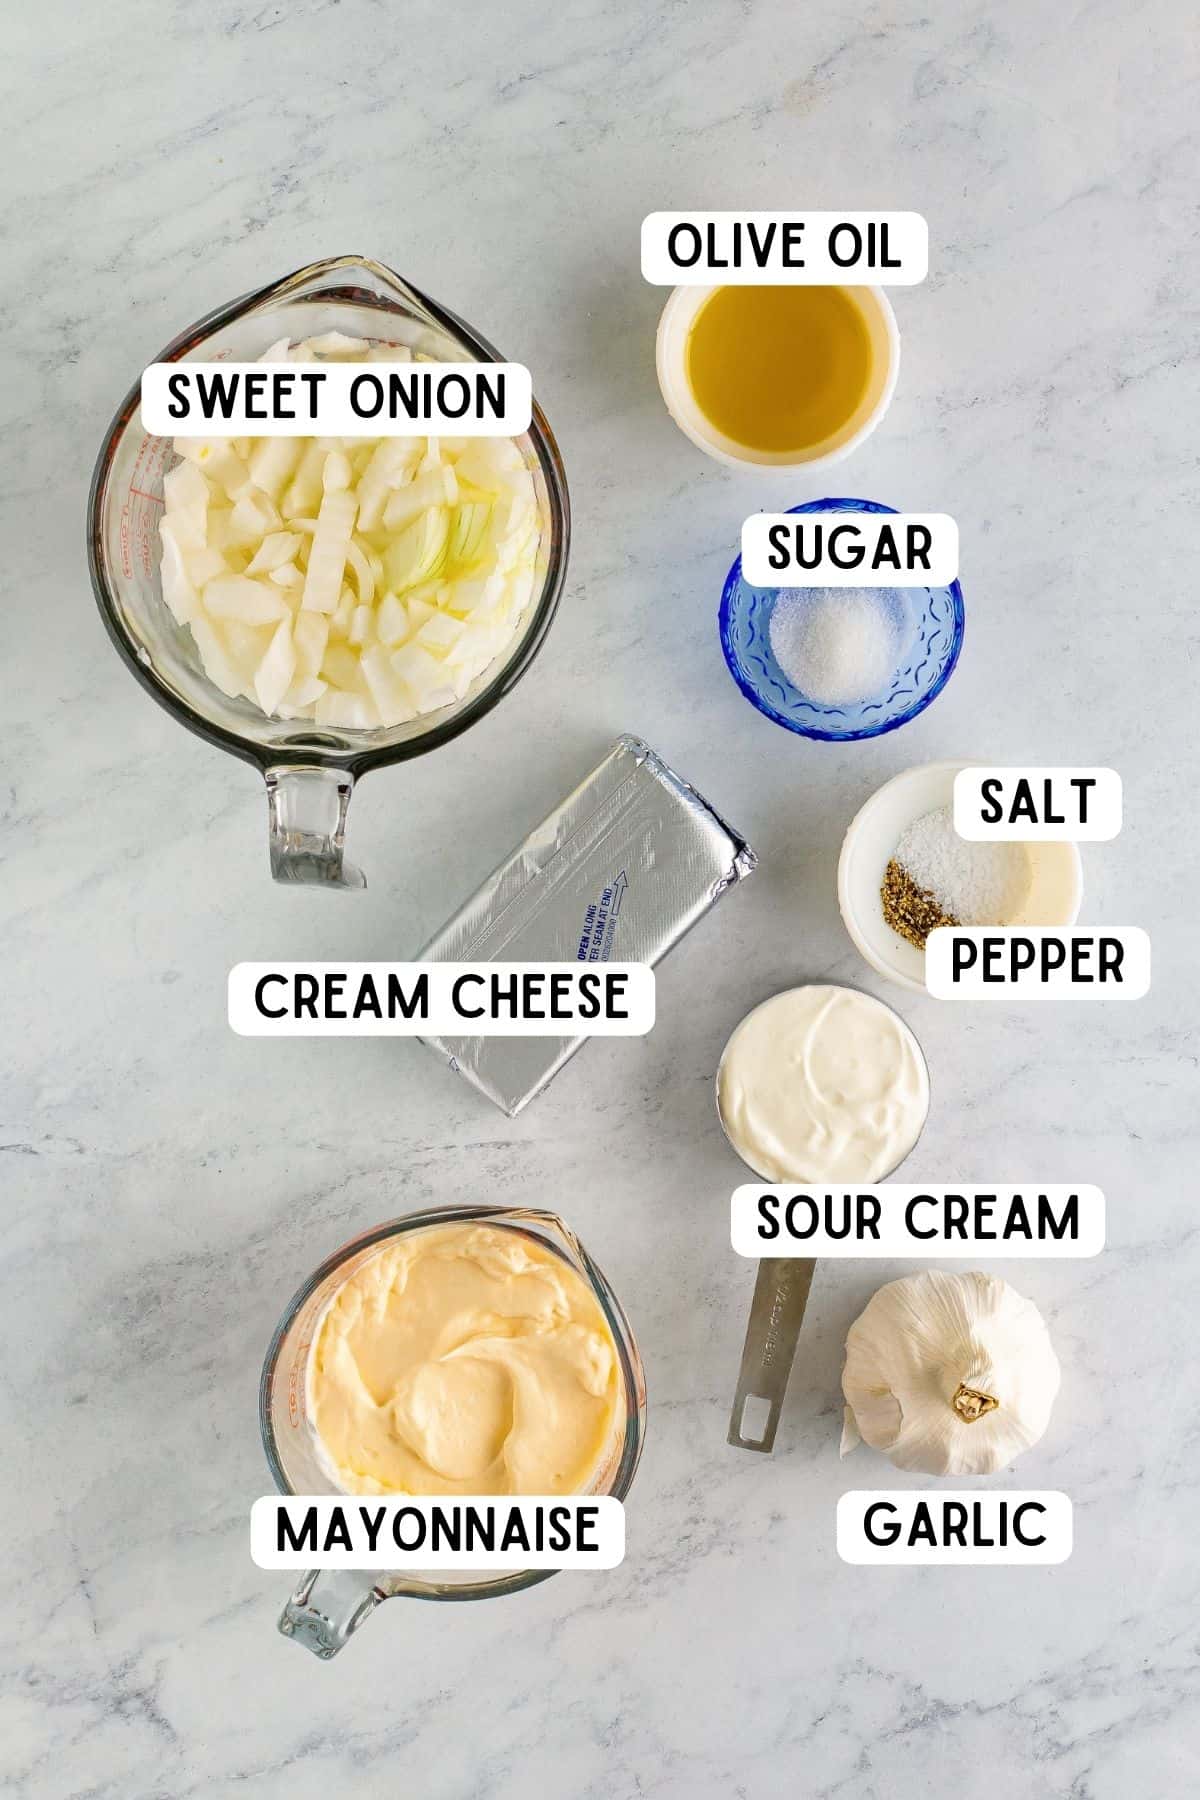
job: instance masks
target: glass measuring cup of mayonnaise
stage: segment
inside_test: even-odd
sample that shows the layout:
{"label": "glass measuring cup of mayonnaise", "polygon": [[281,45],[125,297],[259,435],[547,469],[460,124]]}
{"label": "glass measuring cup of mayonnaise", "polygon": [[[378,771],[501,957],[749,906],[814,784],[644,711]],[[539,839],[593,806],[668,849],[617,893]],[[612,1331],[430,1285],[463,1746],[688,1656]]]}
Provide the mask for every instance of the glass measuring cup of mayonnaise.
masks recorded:
{"label": "glass measuring cup of mayonnaise", "polygon": [[[268,717],[246,699],[225,696],[205,674],[191,632],[177,624],[161,595],[158,531],[165,474],[174,459],[170,440],[146,434],[140,420],[140,376],[109,427],[96,467],[89,501],[88,550],[93,585],[102,617],[116,649],[145,689],[183,724],[262,771],[268,792],[271,870],[275,880],[362,888],[363,875],[344,860],[344,830],[353,783],[369,770],[435,749],[479,721],[519,680],[543,643],[561,595],[569,542],[569,504],[564,470],[553,435],[536,403],[529,432],[517,440],[533,478],[541,534],[532,594],[514,638],[457,701],[396,727],[352,730]],[[343,256],[313,264],[209,314],[169,344],[154,361],[254,359],[283,335],[295,340],[329,332],[408,346],[437,360],[494,361],[499,353],[471,327],[377,262]]]}
{"label": "glass measuring cup of mayonnaise", "polygon": [[[374,1229],[341,1247],[315,1270],[288,1306],[268,1349],[260,1383],[260,1424],[265,1454],[279,1492],[316,1495],[339,1492],[331,1482],[309,1412],[308,1355],[331,1300],[364,1263],[404,1235],[447,1225],[484,1225],[525,1235],[564,1260],[591,1290],[611,1333],[618,1364],[619,1401],[614,1433],[586,1491],[623,1499],[633,1482],[643,1447],[646,1405],[644,1370],[631,1328],[607,1280],[570,1229],[553,1212],[455,1204],[412,1214]],[[342,1570],[308,1571],[286,1604],[278,1628],[325,1660],[333,1657],[382,1600],[398,1596],[438,1601],[475,1600],[516,1592],[546,1579],[553,1570],[520,1570],[502,1575],[455,1570],[388,1572]]]}

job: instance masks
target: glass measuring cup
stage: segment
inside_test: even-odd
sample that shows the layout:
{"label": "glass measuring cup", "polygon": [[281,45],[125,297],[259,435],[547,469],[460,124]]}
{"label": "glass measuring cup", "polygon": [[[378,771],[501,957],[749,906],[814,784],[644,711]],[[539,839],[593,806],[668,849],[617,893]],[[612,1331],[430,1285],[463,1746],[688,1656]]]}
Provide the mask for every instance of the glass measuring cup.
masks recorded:
{"label": "glass measuring cup", "polygon": [[[512,641],[456,702],[399,726],[352,731],[266,717],[249,700],[226,697],[205,675],[191,632],[177,624],[160,593],[158,525],[163,501],[163,476],[174,459],[170,440],[146,434],[140,422],[140,380],[126,396],[106,435],[93,476],[88,519],[89,566],[100,612],[113,643],[142,686],[184,725],[262,771],[268,793],[271,871],[276,880],[357,888],[365,885],[361,872],[343,860],[346,814],[354,783],[368,770],[436,749],[475,723],[515,686],[542,645],[557,606],[565,576],[570,528],[566,477],[553,435],[536,403],[529,432],[517,440],[532,474],[541,529],[533,595]],[[314,264],[206,316],[166,347],[154,361],[254,359],[281,336],[299,339],[335,330],[350,336],[406,345],[439,360],[498,361],[499,353],[474,330],[385,267],[367,259],[343,256]]]}
{"label": "glass measuring cup", "polygon": [[[632,1483],[643,1448],[646,1402],[644,1371],[631,1328],[609,1284],[574,1234],[557,1215],[545,1211],[453,1204],[412,1214],[374,1229],[336,1250],[309,1278],[288,1306],[268,1348],[260,1384],[260,1429],[271,1475],[280,1493],[312,1495],[337,1493],[318,1457],[316,1436],[307,1412],[307,1358],[321,1317],[330,1300],[358,1267],[396,1238],[431,1226],[482,1223],[532,1236],[564,1259],[588,1283],[609,1325],[617,1352],[623,1401],[616,1437],[588,1492],[624,1499]],[[456,1570],[388,1572],[342,1570],[308,1571],[285,1606],[277,1627],[325,1660],[333,1657],[382,1600],[398,1596],[437,1601],[475,1600],[516,1592],[545,1580],[554,1570],[520,1570],[503,1575]]]}

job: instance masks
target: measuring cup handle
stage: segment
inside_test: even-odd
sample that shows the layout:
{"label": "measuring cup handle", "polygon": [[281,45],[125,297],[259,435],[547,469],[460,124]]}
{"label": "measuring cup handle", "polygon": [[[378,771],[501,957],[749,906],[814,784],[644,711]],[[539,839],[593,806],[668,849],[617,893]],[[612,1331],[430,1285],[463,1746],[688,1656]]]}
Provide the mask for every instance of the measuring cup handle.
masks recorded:
{"label": "measuring cup handle", "polygon": [[332,1659],[386,1596],[364,1571],[344,1570],[308,1571],[285,1606],[277,1624],[280,1633],[297,1641],[323,1660]]}
{"label": "measuring cup handle", "polygon": [[367,886],[362,872],[344,859],[344,837],[347,811],[355,779],[348,771],[315,766],[287,765],[267,769],[265,776],[268,797],[271,871],[274,879],[282,883],[303,883],[359,889]]}

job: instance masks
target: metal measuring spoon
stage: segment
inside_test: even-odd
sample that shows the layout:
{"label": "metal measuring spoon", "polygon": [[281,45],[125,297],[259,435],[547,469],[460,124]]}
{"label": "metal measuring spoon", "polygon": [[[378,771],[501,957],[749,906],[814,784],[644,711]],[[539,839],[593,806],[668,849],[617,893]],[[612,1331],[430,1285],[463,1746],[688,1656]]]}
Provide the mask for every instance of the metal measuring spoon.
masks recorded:
{"label": "metal measuring spoon", "polygon": [[[748,1323],[727,1440],[734,1447],[765,1452],[771,1452],[793,1364],[816,1264],[815,1258],[765,1258],[759,1261],[755,1290]],[[767,1410],[759,1429],[753,1414],[765,1404]]]}

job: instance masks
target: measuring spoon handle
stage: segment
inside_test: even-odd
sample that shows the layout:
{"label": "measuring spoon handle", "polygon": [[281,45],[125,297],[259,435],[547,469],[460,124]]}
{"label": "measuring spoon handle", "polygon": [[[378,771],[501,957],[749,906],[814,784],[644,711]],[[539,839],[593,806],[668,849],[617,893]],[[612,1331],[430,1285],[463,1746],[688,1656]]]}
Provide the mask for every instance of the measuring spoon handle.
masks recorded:
{"label": "measuring spoon handle", "polygon": [[[772,1450],[816,1265],[814,1259],[762,1259],[759,1265],[727,1440],[736,1447],[763,1452]],[[769,1408],[761,1432],[747,1428],[746,1413],[748,1404],[757,1399]]]}

